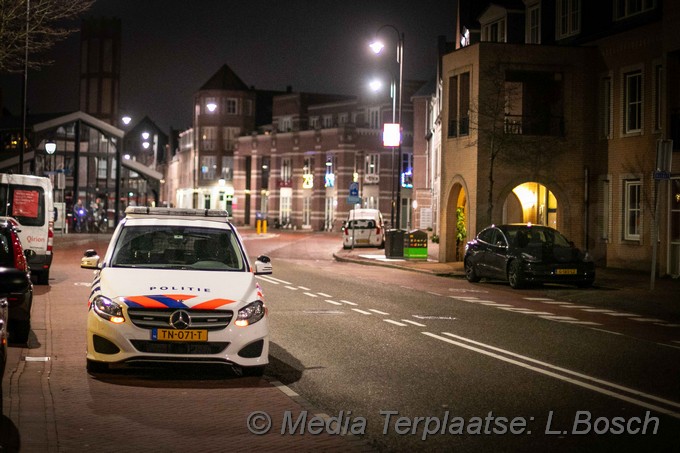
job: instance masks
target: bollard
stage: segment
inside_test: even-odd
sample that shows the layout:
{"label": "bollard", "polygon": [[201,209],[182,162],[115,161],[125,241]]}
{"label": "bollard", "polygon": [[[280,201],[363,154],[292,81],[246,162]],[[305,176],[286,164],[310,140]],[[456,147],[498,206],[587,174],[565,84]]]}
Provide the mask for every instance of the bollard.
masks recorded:
{"label": "bollard", "polygon": [[265,218],[262,222],[262,230],[263,234],[267,234],[267,221]]}
{"label": "bollard", "polygon": [[258,219],[256,222],[256,234],[261,234],[261,220]]}

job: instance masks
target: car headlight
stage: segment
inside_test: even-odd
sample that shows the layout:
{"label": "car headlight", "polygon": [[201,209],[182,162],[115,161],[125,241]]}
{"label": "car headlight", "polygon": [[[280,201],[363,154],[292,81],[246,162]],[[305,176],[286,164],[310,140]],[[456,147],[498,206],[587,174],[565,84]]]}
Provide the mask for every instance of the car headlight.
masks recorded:
{"label": "car headlight", "polygon": [[260,320],[264,317],[266,311],[265,306],[263,302],[258,300],[249,304],[242,308],[238,311],[237,318],[234,325],[241,327],[245,327],[254,323]]}
{"label": "car headlight", "polygon": [[104,319],[114,323],[123,323],[125,320],[122,306],[118,303],[110,299],[100,295],[95,298],[92,305],[95,313]]}
{"label": "car headlight", "polygon": [[535,263],[540,262],[540,259],[528,253],[523,252],[521,255],[522,259],[527,262],[531,263]]}

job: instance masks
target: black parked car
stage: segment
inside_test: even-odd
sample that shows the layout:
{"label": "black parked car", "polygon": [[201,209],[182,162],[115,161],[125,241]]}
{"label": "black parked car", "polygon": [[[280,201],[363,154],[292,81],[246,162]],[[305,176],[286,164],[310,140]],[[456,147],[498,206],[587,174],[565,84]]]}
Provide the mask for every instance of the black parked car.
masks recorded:
{"label": "black parked car", "polygon": [[9,337],[13,343],[26,343],[30,330],[30,318],[33,296],[33,288],[30,271],[26,258],[35,252],[31,250],[24,252],[16,229],[9,220],[0,220],[0,299],[5,298],[9,305],[8,321]]}
{"label": "black parked car", "polygon": [[465,274],[468,281],[477,283],[482,277],[507,280],[512,288],[520,288],[529,283],[559,283],[574,284],[580,287],[587,287],[593,284],[595,277],[595,266],[589,255],[579,250],[557,230],[545,226],[526,224],[510,224],[506,225],[493,225],[481,231],[474,240],[467,243],[464,261]]}

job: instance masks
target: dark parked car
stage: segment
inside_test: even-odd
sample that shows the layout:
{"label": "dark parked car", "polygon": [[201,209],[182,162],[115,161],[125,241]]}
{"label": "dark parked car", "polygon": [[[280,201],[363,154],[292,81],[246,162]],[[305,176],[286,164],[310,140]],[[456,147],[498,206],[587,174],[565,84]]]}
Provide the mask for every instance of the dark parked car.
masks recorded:
{"label": "dark parked car", "polygon": [[8,320],[9,338],[13,343],[25,343],[28,339],[30,328],[30,318],[33,296],[33,288],[30,271],[27,261],[27,257],[34,253],[32,250],[23,250],[16,228],[8,220],[0,220],[0,298],[6,298],[9,306]]}
{"label": "dark parked car", "polygon": [[493,225],[481,231],[474,240],[467,243],[464,261],[465,274],[468,281],[477,282],[483,277],[495,279],[507,280],[512,288],[520,288],[530,283],[557,283],[574,284],[580,287],[587,287],[593,284],[595,277],[595,266],[589,255],[576,248],[573,243],[556,230],[545,226],[526,224],[510,224],[506,225]]}

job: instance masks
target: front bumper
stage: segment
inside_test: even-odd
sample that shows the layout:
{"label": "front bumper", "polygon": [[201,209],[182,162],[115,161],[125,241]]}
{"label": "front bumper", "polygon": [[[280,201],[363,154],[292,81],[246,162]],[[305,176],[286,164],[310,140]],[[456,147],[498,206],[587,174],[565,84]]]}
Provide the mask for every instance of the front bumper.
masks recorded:
{"label": "front bumper", "polygon": [[159,362],[182,363],[212,363],[247,367],[267,365],[268,361],[269,340],[268,335],[268,320],[266,316],[261,320],[246,327],[237,327],[232,322],[224,329],[208,332],[208,342],[166,342],[152,340],[151,329],[137,327],[128,319],[120,324],[115,324],[100,317],[91,310],[88,314],[87,327],[87,359],[99,362],[114,363],[148,363]]}

